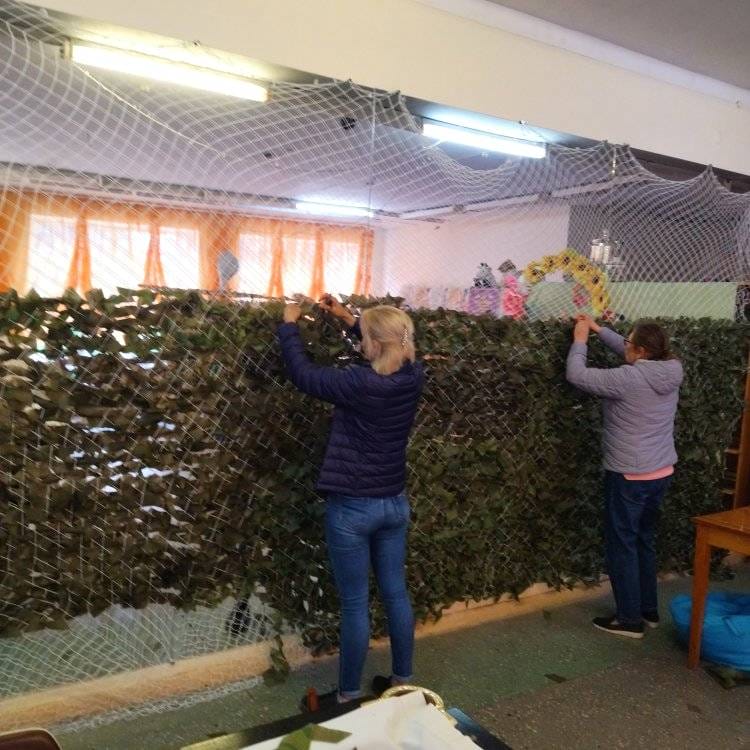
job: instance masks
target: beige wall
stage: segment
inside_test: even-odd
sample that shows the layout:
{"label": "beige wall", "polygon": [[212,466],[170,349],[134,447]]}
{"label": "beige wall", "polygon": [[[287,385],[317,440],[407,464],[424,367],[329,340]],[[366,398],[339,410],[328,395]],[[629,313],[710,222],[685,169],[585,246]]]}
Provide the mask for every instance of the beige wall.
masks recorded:
{"label": "beige wall", "polygon": [[414,0],[215,0],[211,2],[171,0],[43,0],[36,4],[90,18],[188,40],[200,40],[203,44],[309,72],[357,82],[507,119],[523,119],[537,125],[597,139],[606,140],[750,174],[750,109],[745,105],[697,92],[441,11]]}
{"label": "beige wall", "polygon": [[496,268],[508,258],[519,268],[523,268],[530,262],[548,254],[556,254],[567,246],[570,209],[567,205],[549,205],[542,209],[523,207],[506,209],[503,213],[485,217],[458,216],[441,225],[415,221],[414,225],[386,229],[382,246],[382,274],[373,276],[375,293],[401,294],[407,285],[436,287],[470,287],[480,262],[488,262],[498,280],[502,275]]}

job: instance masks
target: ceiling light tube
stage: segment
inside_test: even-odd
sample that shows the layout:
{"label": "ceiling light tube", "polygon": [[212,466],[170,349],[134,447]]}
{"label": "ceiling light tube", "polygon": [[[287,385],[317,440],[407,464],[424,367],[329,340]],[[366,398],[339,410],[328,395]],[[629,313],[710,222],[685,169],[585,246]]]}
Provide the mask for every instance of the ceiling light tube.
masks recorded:
{"label": "ceiling light tube", "polygon": [[464,205],[465,211],[478,211],[496,208],[502,208],[534,203],[538,201],[540,197],[539,193],[533,195],[510,197],[510,198],[486,201]]}
{"label": "ceiling light tube", "polygon": [[265,102],[268,97],[267,89],[247,78],[165,59],[132,51],[73,42],[70,46],[70,59],[75,63],[83,66],[100,68],[159,81],[258,102]]}
{"label": "ceiling light tube", "polygon": [[424,120],[422,127],[422,134],[426,137],[442,142],[451,142],[479,149],[483,151],[496,152],[531,158],[544,158],[547,152],[545,143],[528,141],[494,134],[490,132],[471,129],[453,125]]}
{"label": "ceiling light tube", "polygon": [[329,204],[303,201],[295,202],[295,209],[302,213],[321,216],[344,217],[371,217],[375,214],[373,211],[360,206],[344,204]]}
{"label": "ceiling light tube", "polygon": [[605,181],[555,190],[550,195],[557,198],[585,194],[607,190],[620,185],[646,180],[650,178],[642,175],[625,175],[627,176],[617,177]]}
{"label": "ceiling light tube", "polygon": [[454,213],[454,206],[446,206],[413,210],[400,213],[398,218],[407,219],[416,219],[427,218]]}

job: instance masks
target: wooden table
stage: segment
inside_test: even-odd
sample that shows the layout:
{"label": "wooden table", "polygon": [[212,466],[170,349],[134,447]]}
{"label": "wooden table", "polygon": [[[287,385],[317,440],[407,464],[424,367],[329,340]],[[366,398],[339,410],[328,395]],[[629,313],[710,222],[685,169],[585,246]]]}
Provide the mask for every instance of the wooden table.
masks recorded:
{"label": "wooden table", "polygon": [[696,526],[696,542],[695,551],[688,666],[692,669],[698,665],[700,657],[700,647],[705,609],[705,603],[708,587],[711,547],[719,548],[750,556],[750,507],[743,507],[738,509],[693,518],[693,522]]}

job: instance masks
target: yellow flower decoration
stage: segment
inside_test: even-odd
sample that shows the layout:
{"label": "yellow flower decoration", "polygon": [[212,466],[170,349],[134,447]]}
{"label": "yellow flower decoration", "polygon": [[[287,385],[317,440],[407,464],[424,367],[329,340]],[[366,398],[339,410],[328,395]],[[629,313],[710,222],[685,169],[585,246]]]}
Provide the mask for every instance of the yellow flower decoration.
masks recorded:
{"label": "yellow flower decoration", "polygon": [[524,279],[530,284],[534,284],[542,280],[547,273],[538,262],[534,262],[529,264],[524,271]]}
{"label": "yellow flower decoration", "polygon": [[547,274],[559,270],[573,277],[589,294],[593,311],[598,316],[610,310],[611,298],[608,291],[608,279],[606,273],[599,267],[571,248],[567,248],[556,255],[546,255],[539,261],[535,261],[529,264],[524,271],[524,278],[527,283],[533,285],[543,280]]}
{"label": "yellow flower decoration", "polygon": [[568,249],[563,251],[557,256],[559,265],[562,269],[566,269],[572,266],[575,261],[579,257],[579,254],[572,250]]}
{"label": "yellow flower decoration", "polygon": [[582,283],[588,283],[591,277],[592,269],[587,265],[575,263],[570,273],[577,280]]}
{"label": "yellow flower decoration", "polygon": [[556,256],[547,255],[542,258],[540,265],[544,269],[545,273],[549,273],[555,271],[557,268],[557,264],[558,260]]}
{"label": "yellow flower decoration", "polygon": [[609,308],[611,300],[608,294],[599,294],[592,298],[592,307],[597,316],[602,314],[606,310]]}

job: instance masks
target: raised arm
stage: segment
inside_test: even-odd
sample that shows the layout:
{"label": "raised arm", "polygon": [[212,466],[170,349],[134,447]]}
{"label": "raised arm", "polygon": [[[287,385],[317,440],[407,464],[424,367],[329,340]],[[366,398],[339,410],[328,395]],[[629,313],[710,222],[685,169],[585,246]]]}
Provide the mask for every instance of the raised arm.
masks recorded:
{"label": "raised arm", "polygon": [[339,368],[316,365],[308,355],[301,337],[299,328],[296,322],[285,322],[278,327],[278,336],[288,377],[299,390],[316,398],[338,405],[351,405],[357,398],[359,391],[355,368]]}
{"label": "raised arm", "polygon": [[348,327],[348,332],[354,336],[361,341],[362,339],[362,335],[359,318],[356,318],[351,326]]}
{"label": "raised arm", "polygon": [[349,333],[361,340],[362,336],[359,319],[354,316],[348,308],[347,308],[331,294],[327,293],[321,297],[319,303],[320,307],[327,312],[342,321],[347,328]]}
{"label": "raised arm", "polygon": [[603,327],[596,327],[599,329],[595,331],[598,335],[601,341],[611,350],[615,353],[624,358],[625,354],[625,338],[611,329]]}
{"label": "raised arm", "polygon": [[580,315],[576,320],[573,337],[573,341],[567,358],[566,369],[566,377],[569,382],[584,391],[594,395],[615,399],[623,397],[627,392],[629,386],[631,374],[626,367],[610,369],[596,369],[587,367],[588,338],[592,330],[601,335],[602,329],[588,315]]}
{"label": "raised arm", "polygon": [[611,329],[600,326],[590,315],[580,315],[576,317],[579,322],[584,321],[588,326],[590,331],[598,335],[601,341],[611,350],[615,353],[624,358],[625,352],[625,339],[620,335]]}
{"label": "raised arm", "polygon": [[568,355],[566,369],[566,377],[569,382],[585,392],[599,396],[614,399],[622,398],[627,393],[630,386],[630,374],[627,367],[608,369],[587,368],[587,343],[573,342]]}

